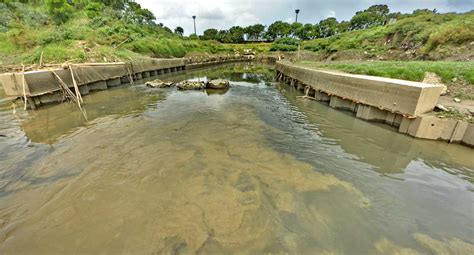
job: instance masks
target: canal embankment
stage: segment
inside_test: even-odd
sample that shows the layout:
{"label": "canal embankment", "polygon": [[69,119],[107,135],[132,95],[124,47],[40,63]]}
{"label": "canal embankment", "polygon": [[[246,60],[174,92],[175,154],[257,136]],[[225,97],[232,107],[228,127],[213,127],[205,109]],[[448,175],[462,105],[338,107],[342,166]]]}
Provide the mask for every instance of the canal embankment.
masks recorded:
{"label": "canal embankment", "polygon": [[0,88],[4,96],[16,98],[21,98],[26,102],[27,108],[34,109],[48,104],[66,101],[68,97],[79,95],[81,97],[90,93],[96,91],[127,84],[132,84],[136,81],[152,77],[183,71],[187,69],[194,69],[228,63],[249,61],[249,58],[245,56],[229,56],[224,58],[195,61],[183,58],[169,59],[150,59],[127,62],[99,63],[87,63],[52,67],[47,69],[5,73],[0,74]]}
{"label": "canal embankment", "polygon": [[356,117],[368,121],[382,122],[397,128],[399,132],[418,138],[464,143],[469,146],[474,146],[474,124],[459,120],[446,118],[439,118],[433,111],[438,101],[443,88],[437,85],[394,79],[362,75],[356,75],[333,71],[323,70],[300,66],[284,61],[280,61],[276,63],[277,79],[286,83],[304,92],[306,98],[328,103],[330,107],[349,111],[354,113]]}

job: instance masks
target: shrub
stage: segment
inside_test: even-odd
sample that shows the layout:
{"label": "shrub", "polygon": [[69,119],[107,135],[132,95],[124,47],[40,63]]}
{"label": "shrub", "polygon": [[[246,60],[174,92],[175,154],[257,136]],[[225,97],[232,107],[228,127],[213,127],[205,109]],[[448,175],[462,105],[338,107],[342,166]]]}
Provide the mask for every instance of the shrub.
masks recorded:
{"label": "shrub", "polygon": [[300,41],[294,38],[280,38],[273,43],[271,49],[270,47],[270,51],[295,51],[297,50],[299,45],[300,45]]}

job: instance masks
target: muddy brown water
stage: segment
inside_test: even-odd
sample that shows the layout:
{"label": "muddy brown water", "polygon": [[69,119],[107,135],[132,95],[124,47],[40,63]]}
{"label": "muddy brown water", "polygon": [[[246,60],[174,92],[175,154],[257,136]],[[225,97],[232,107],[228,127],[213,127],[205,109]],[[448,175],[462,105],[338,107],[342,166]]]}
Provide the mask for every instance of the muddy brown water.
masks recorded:
{"label": "muddy brown water", "polygon": [[152,89],[139,84],[93,93],[84,97],[87,122],[74,104],[53,105],[26,113],[17,108],[15,114],[10,103],[2,102],[0,113],[0,254],[451,254],[474,254],[474,154],[472,149],[459,145],[413,139],[397,133],[389,127],[359,120],[348,113],[335,110],[323,104],[296,98],[302,94],[285,85],[274,82],[271,67],[252,64],[238,64],[167,76],[169,80],[219,78],[231,79],[232,88],[224,92],[177,91],[173,89]]}

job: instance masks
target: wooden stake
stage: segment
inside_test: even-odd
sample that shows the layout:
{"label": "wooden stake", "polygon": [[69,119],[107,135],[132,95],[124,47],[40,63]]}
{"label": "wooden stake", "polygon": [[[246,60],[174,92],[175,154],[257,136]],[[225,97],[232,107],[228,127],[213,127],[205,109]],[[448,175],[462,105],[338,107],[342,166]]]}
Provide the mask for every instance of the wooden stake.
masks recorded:
{"label": "wooden stake", "polygon": [[39,65],[39,67],[40,69],[43,65],[43,51],[41,51],[40,60]]}
{"label": "wooden stake", "polygon": [[25,67],[23,63],[22,65],[22,86],[23,90],[24,104],[24,110],[27,110],[27,104],[28,100],[27,102],[26,91],[26,86],[25,71]]}
{"label": "wooden stake", "polygon": [[73,70],[71,64],[68,64],[68,65],[71,75],[74,87],[76,94],[77,99],[82,103],[83,103],[83,101],[79,88],[75,79]]}
{"label": "wooden stake", "polygon": [[71,99],[71,100],[76,102],[81,112],[86,120],[87,122],[88,120],[87,115],[85,111],[82,108],[81,103],[76,96],[69,88],[67,85],[54,70],[51,70],[51,71],[56,79],[57,79],[62,89]]}

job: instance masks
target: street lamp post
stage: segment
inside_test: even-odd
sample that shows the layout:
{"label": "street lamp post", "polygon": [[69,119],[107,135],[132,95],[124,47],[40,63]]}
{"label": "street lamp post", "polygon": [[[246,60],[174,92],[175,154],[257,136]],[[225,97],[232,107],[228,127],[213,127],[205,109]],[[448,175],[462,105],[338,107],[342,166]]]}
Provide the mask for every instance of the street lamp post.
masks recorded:
{"label": "street lamp post", "polygon": [[299,22],[298,21],[298,15],[300,11],[301,10],[297,9],[295,11],[296,16],[295,23]]}
{"label": "street lamp post", "polygon": [[192,16],[194,25],[194,34],[197,35],[196,28],[196,16],[194,16],[196,15]]}

